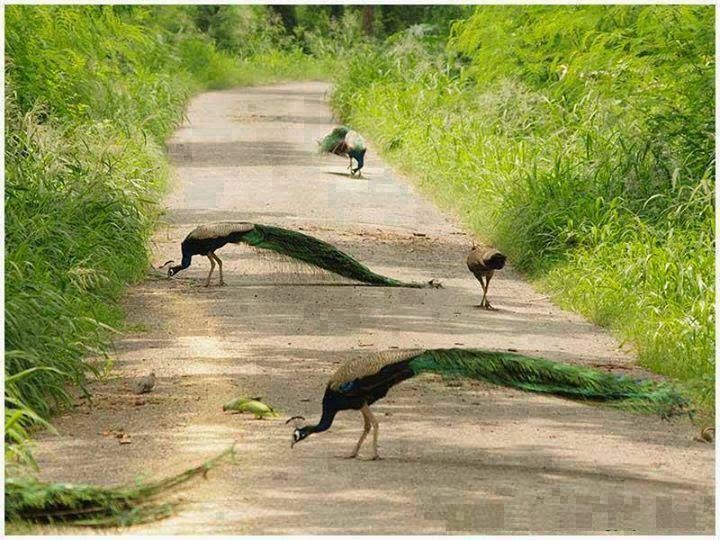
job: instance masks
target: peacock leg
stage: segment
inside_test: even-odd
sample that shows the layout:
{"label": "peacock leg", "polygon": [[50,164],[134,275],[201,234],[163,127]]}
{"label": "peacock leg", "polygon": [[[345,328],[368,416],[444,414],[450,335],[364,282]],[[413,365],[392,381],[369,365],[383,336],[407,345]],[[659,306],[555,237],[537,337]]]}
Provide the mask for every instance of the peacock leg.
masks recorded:
{"label": "peacock leg", "polygon": [[373,428],[374,428],[373,433],[373,454],[370,460],[381,460],[380,456],[378,455],[377,446],[378,435],[379,425],[377,420],[368,407],[367,411]]}
{"label": "peacock leg", "polygon": [[215,262],[212,256],[213,255],[212,251],[211,253],[207,255],[208,259],[210,260],[211,266],[205,285],[205,287],[209,287],[211,278],[212,275],[215,267]]}
{"label": "peacock leg", "polygon": [[346,456],[347,459],[351,459],[357,457],[359,451],[365,439],[370,431],[371,427],[370,412],[367,404],[365,404],[361,410],[362,416],[363,414],[364,424],[363,432],[361,435],[352,453]]}
{"label": "peacock leg", "polygon": [[213,256],[217,263],[219,268],[219,272],[220,278],[219,285],[224,287],[225,283],[223,277],[222,262],[218,256],[213,252]]}

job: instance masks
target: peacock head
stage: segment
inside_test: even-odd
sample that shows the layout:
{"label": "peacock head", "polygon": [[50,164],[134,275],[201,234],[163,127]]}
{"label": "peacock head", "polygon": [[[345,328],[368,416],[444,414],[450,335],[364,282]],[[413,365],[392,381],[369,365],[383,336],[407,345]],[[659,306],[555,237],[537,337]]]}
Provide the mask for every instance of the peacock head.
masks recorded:
{"label": "peacock head", "polygon": [[[168,277],[172,277],[177,271],[178,266],[176,266],[168,268]],[[160,270],[172,263],[174,263],[174,260],[168,260],[163,264],[156,268]]]}
{"label": "peacock head", "polygon": [[[180,265],[171,266],[168,270],[168,277],[172,277],[180,271],[190,266],[192,256],[188,255],[184,255],[182,261]],[[174,260],[169,260],[159,267],[157,269],[161,269],[170,264],[174,262]]]}
{"label": "peacock head", "polygon": [[299,426],[299,420],[305,420],[305,418],[301,416],[294,416],[287,420],[285,424],[292,423],[296,427],[292,433],[291,444],[291,448],[298,442],[308,437],[311,433],[310,426]]}
{"label": "peacock head", "polygon": [[303,427],[295,429],[292,435],[291,448],[298,442],[308,437],[311,432],[308,427]]}

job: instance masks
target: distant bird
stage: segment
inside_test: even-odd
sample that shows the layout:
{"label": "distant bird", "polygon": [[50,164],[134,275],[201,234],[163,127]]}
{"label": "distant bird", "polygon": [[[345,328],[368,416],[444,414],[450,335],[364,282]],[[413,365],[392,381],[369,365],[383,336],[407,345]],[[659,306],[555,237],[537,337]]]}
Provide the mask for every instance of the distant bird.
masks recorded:
{"label": "distant bird", "polygon": [[133,389],[135,394],[142,394],[151,392],[155,385],[156,380],[156,376],[154,372],[152,372],[147,376],[136,380]]}
{"label": "distant bird", "polygon": [[360,438],[348,458],[356,457],[368,433],[373,429],[372,459],[379,459],[377,448],[378,422],[368,407],[388,393],[389,389],[405,380],[425,372],[439,374],[446,377],[464,377],[528,391],[552,394],[572,399],[606,402],[616,407],[639,412],[655,412],[667,417],[684,409],[688,402],[670,385],[649,380],[639,380],[577,365],[561,363],[517,354],[470,349],[435,349],[430,350],[377,355],[345,362],[328,381],[322,402],[322,414],[318,424],[301,426],[297,423],[304,417],[294,416],[285,423],[296,423],[291,440],[291,447],[313,434],[329,429],[337,413],[344,410],[358,410],[363,414],[364,428]]}
{"label": "distant bird", "polygon": [[[345,126],[340,126],[333,129],[333,131],[320,141],[318,141],[321,151],[347,157],[350,159],[349,167],[352,176],[360,172],[364,165],[364,158],[366,151],[365,141],[357,132]],[[352,163],[353,157],[357,162],[357,167],[353,169]]]}
{"label": "distant bird", "polygon": [[483,297],[479,306],[489,310],[494,310],[487,299],[487,294],[489,287],[490,280],[493,275],[495,270],[499,270],[503,268],[506,260],[506,256],[496,249],[492,248],[478,246],[474,244],[467,258],[467,265],[469,269],[479,281],[483,290]]}
{"label": "distant bird", "polygon": [[[261,249],[272,251],[350,279],[378,286],[418,288],[440,288],[440,284],[434,280],[426,283],[404,282],[377,274],[352,257],[328,243],[297,231],[272,226],[242,222],[218,222],[199,226],[188,234],[181,244],[182,258],[181,264],[169,267],[168,272],[169,278],[189,267],[193,256],[200,255],[208,257],[212,264],[204,286],[209,287],[216,261],[219,267],[220,279],[219,285],[224,285],[222,262],[215,252],[229,243],[243,243]],[[175,262],[171,259],[159,267],[162,268]]]}

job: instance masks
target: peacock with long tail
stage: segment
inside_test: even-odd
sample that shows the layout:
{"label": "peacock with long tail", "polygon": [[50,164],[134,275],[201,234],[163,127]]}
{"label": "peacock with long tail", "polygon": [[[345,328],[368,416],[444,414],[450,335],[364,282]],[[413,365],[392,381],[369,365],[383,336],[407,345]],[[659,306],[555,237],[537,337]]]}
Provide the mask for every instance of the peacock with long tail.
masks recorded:
{"label": "peacock with long tail", "polygon": [[379,459],[377,448],[378,421],[368,407],[384,397],[393,386],[422,373],[434,373],[446,377],[463,377],[532,392],[545,393],[580,401],[601,402],[614,407],[636,412],[657,413],[665,418],[683,411],[689,405],[685,398],[668,383],[632,378],[589,368],[511,353],[471,349],[435,349],[431,350],[376,355],[348,361],[341,366],[329,380],[323,397],[321,418],[317,424],[300,426],[298,421],[306,419],[297,415],[286,421],[297,424],[292,434],[291,447],[315,433],[323,432],[330,427],[337,413],[344,410],[360,410],[364,420],[364,428],[360,438],[348,458],[355,458],[369,432],[373,428],[372,459]]}
{"label": "peacock with long tail", "polygon": [[[417,288],[437,288],[442,286],[434,280],[424,283],[404,282],[375,273],[351,256],[323,241],[300,232],[278,227],[244,222],[220,222],[199,226],[188,234],[181,244],[182,259],[181,264],[172,266],[168,270],[169,278],[189,267],[193,256],[198,255],[206,256],[210,261],[211,267],[204,286],[209,287],[216,262],[219,268],[219,285],[225,285],[221,261],[215,252],[226,245],[243,243],[259,249],[268,250],[339,275],[346,278],[377,286]],[[161,268],[175,262],[171,260],[163,264]]]}
{"label": "peacock with long tail", "polygon": [[[321,151],[327,153],[332,153],[341,156],[348,157],[350,161],[349,168],[352,176],[359,174],[364,165],[364,158],[367,150],[364,139],[355,131],[345,126],[340,126],[333,129],[331,133],[318,142]],[[353,157],[357,162],[357,167],[353,169]]]}
{"label": "peacock with long tail", "polygon": [[486,299],[490,281],[495,271],[503,268],[506,260],[506,256],[496,249],[488,247],[482,247],[474,244],[467,258],[467,264],[468,268],[479,281],[483,290],[483,296],[479,307],[489,310],[495,310]]}

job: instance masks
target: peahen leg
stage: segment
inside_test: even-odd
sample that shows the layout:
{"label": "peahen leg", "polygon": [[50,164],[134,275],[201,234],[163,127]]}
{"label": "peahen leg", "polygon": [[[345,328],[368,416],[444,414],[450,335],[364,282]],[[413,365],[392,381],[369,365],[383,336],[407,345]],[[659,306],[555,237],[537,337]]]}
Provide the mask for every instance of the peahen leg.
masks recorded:
{"label": "peahen leg", "polygon": [[480,283],[481,287],[483,291],[483,296],[480,303],[477,307],[483,308],[485,306],[487,291],[487,286],[483,278],[487,276],[481,275],[477,278]]}
{"label": "peahen leg", "polygon": [[371,422],[369,414],[370,414],[367,404],[365,404],[361,410],[362,416],[363,414],[364,424],[363,432],[361,435],[353,451],[345,458],[351,459],[357,457],[357,456],[362,444],[367,436],[371,428]]}
{"label": "peahen leg", "polygon": [[212,256],[212,251],[211,253],[207,255],[208,259],[210,260],[211,266],[205,285],[205,287],[209,287],[210,283],[210,280],[214,270],[215,266],[215,262]]}
{"label": "peahen leg", "polygon": [[493,275],[493,272],[488,272],[487,276],[486,274],[486,278],[485,293],[483,299],[484,299],[484,303],[485,309],[490,310],[496,310],[496,308],[492,307],[487,299],[487,291],[489,290],[489,286],[490,280]]}
{"label": "peahen leg", "polygon": [[212,256],[213,256],[217,263],[219,268],[219,272],[220,278],[219,285],[224,287],[225,283],[223,277],[222,262],[218,256],[213,252]]}

